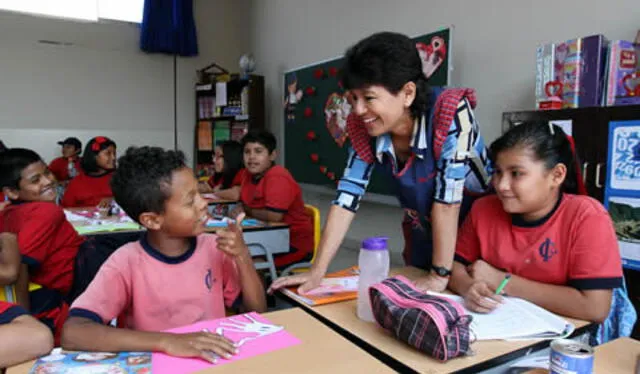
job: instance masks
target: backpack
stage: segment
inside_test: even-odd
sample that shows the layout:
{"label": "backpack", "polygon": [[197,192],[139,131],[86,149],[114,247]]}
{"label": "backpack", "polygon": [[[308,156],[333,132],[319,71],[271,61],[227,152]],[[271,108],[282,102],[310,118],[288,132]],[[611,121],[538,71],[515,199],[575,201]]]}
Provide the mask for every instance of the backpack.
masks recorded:
{"label": "backpack", "polygon": [[460,356],[471,354],[470,324],[473,316],[467,315],[462,305],[450,299],[423,293],[415,288],[410,280],[402,276],[396,276],[385,280],[370,287],[369,292],[373,314],[378,324],[383,328],[389,331],[398,339],[439,360],[443,361]]}

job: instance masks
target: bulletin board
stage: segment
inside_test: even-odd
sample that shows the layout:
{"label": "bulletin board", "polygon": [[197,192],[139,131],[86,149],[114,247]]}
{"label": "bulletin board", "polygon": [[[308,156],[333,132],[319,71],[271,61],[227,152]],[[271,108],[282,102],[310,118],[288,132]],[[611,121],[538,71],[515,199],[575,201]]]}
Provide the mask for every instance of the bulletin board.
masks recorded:
{"label": "bulletin board", "polygon": [[[346,119],[352,109],[346,99],[345,92],[339,81],[339,74],[343,61],[343,56],[288,71],[284,74],[284,92],[283,96],[285,129],[285,165],[299,183],[311,184],[321,186],[334,187],[344,171],[349,141],[346,129]],[[448,86],[451,67],[451,27],[439,31],[414,37],[416,45],[423,61],[423,69],[431,86]],[[368,191],[380,194],[390,195],[392,191],[382,174],[374,172]]]}

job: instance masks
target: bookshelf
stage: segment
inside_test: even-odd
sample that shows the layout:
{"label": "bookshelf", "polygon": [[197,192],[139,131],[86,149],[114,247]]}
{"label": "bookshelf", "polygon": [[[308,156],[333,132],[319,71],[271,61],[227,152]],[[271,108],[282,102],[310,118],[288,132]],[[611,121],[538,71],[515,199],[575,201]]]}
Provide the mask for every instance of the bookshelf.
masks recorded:
{"label": "bookshelf", "polygon": [[265,120],[264,87],[264,77],[257,75],[249,75],[245,80],[238,74],[231,74],[225,81],[220,80],[205,84],[200,83],[195,85],[196,105],[196,115],[194,151],[194,169],[199,177],[207,177],[211,175],[213,170],[212,156],[216,145],[228,140],[240,141],[243,136],[250,130],[264,128]]}

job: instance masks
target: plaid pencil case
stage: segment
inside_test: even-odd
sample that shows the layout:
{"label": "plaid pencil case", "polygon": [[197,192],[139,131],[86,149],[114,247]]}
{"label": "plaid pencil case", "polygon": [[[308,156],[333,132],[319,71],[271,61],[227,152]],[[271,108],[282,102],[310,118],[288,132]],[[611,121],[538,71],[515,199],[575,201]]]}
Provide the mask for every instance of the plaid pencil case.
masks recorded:
{"label": "plaid pencil case", "polygon": [[378,324],[385,329],[389,331],[398,339],[439,360],[443,361],[463,355],[471,354],[470,345],[470,324],[473,317],[466,314],[464,308],[457,302],[441,297],[427,294],[415,288],[411,281],[402,276],[396,276],[385,280],[370,287],[369,292],[373,314]]}

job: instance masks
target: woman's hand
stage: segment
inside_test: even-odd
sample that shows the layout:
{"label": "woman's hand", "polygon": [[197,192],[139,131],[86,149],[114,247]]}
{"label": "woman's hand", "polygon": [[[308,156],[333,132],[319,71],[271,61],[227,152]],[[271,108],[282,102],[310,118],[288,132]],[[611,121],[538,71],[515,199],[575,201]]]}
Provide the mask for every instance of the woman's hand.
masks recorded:
{"label": "woman's hand", "polygon": [[282,288],[300,285],[297,291],[301,294],[306,293],[319,286],[325,273],[313,268],[310,271],[294,275],[277,278],[269,287],[268,292],[270,294]]}
{"label": "woman's hand", "polygon": [[426,276],[416,279],[414,283],[417,288],[425,293],[427,291],[440,292],[444,291],[447,287],[449,279],[450,278],[442,277],[431,273]]}

